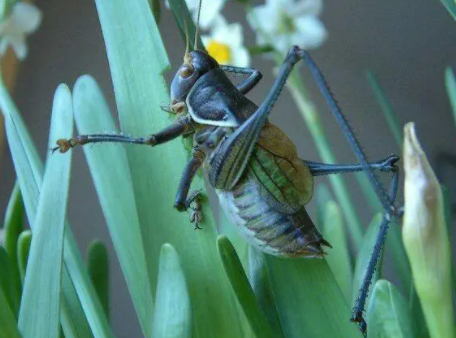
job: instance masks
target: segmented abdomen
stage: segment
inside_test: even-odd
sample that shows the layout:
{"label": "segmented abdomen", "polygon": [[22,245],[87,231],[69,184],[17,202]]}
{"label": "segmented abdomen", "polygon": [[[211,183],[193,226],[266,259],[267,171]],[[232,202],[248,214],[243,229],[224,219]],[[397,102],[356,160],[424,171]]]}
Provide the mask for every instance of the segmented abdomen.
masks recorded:
{"label": "segmented abdomen", "polygon": [[262,251],[273,255],[280,256],[294,257],[298,256],[317,257],[324,255],[321,245],[330,245],[322,237],[311,221],[304,207],[291,214],[280,213],[272,208],[266,199],[263,187],[248,168],[246,174],[231,191],[217,190],[220,202],[231,223],[236,226],[241,234],[248,242]]}

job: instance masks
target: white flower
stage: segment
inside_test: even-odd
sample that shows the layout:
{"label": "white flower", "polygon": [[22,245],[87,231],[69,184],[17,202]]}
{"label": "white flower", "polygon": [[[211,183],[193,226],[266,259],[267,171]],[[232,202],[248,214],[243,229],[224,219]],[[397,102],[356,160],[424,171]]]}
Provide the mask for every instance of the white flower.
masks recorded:
{"label": "white flower", "polygon": [[250,56],[247,50],[243,44],[243,31],[242,27],[239,23],[227,24],[226,20],[220,15],[214,20],[213,27],[209,36],[202,36],[202,40],[209,54],[217,60],[221,64],[227,64],[240,67],[247,67],[250,63]]}
{"label": "white flower", "polygon": [[254,7],[247,15],[248,22],[257,33],[256,38],[258,44],[263,45],[271,45],[278,50],[285,53],[293,45],[297,45],[301,48],[306,49],[318,48],[325,41],[327,34],[326,29],[318,17],[322,8],[322,0],[266,0],[266,4]]}
{"label": "white flower", "polygon": [[3,55],[5,54],[9,45],[11,45],[16,54],[18,59],[23,60],[27,56],[28,50],[27,45],[25,40],[27,35],[29,35],[37,30],[41,22],[42,14],[40,10],[33,4],[22,2],[17,2],[14,6],[9,16],[3,19],[0,25],[0,54]]}
{"label": "white flower", "polygon": [[[226,0],[203,0],[202,3],[199,26],[203,29],[209,29],[213,24],[215,20],[225,4]],[[197,19],[199,4],[199,0],[185,0],[185,1],[195,23],[196,23]],[[169,8],[168,0],[165,3],[168,8]]]}

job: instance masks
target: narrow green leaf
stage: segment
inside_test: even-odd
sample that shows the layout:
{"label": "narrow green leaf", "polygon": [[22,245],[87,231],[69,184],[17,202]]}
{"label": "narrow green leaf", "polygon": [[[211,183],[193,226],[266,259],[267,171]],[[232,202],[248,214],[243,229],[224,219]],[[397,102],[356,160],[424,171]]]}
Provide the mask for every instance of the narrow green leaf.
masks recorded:
{"label": "narrow green leaf", "polygon": [[152,10],[155,20],[157,23],[158,24],[160,20],[161,14],[160,0],[148,0]]}
{"label": "narrow green leaf", "polygon": [[274,337],[279,338],[283,338],[285,337],[281,326],[274,299],[269,279],[266,262],[265,255],[253,247],[249,245],[249,280],[260,307],[264,313],[273,332]]}
{"label": "narrow green leaf", "polygon": [[220,209],[219,212],[218,225],[219,223],[219,232],[224,235],[227,236],[230,241],[233,245],[240,259],[244,269],[248,271],[249,263],[249,245],[246,241],[240,234],[238,230],[235,225],[230,222],[228,218],[225,214],[224,210]]}
{"label": "narrow green leaf", "polygon": [[391,283],[385,280],[378,280],[373,288],[372,293],[368,307],[369,338],[387,338],[391,337],[398,338],[414,338],[418,336],[414,333],[413,320],[407,302],[396,287]]}
{"label": "narrow green leaf", "polygon": [[12,286],[11,295],[13,303],[13,311],[16,315],[18,313],[22,290],[22,284],[19,272],[17,257],[17,243],[19,235],[23,229],[24,221],[24,213],[21,194],[17,181],[10,198],[5,216],[4,227],[5,231],[4,236],[4,240],[5,248],[11,263],[10,266],[10,272],[9,274]]}
{"label": "narrow green leaf", "polygon": [[[25,125],[3,82],[0,77],[0,108],[5,118],[5,127],[9,146],[24,202],[24,204],[30,225],[33,229],[42,181],[43,166],[38,154]],[[77,245],[68,226],[66,224],[64,252],[65,269],[67,269],[71,277],[67,282],[72,281],[74,288],[63,286],[64,297],[75,297],[67,293],[76,290],[79,296],[89,323],[93,332],[99,337],[111,337],[112,333],[102,309],[89,278],[77,248]],[[71,322],[71,317],[66,319]],[[18,248],[19,253],[23,251]]]}
{"label": "narrow green leaf", "polygon": [[[147,337],[153,310],[153,300],[144,252],[143,241],[137,213],[130,172],[124,147],[120,146],[102,146],[84,147],[84,152],[86,156],[112,240],[136,310],[144,333]],[[94,79],[86,75],[77,80],[74,90],[74,106],[76,123],[80,134],[98,133],[103,130],[115,130],[115,125],[112,116],[99,88]],[[114,166],[117,170],[111,170]]]}
{"label": "narrow green leaf", "polygon": [[[228,338],[242,336],[237,314],[235,300],[217,255],[215,246],[216,232],[214,217],[208,203],[203,203],[202,210],[204,217],[201,231],[194,231],[189,221],[189,213],[179,213],[172,208],[178,183],[187,159],[187,153],[180,140],[176,140],[156,147],[132,146],[126,148],[141,229],[152,290],[156,289],[159,250],[164,243],[170,243],[179,253],[192,300],[192,338],[207,337]],[[169,67],[167,56],[147,0],[139,0],[132,2],[121,0],[96,0],[97,7],[106,45],[121,126],[124,133],[136,136],[147,136],[160,130],[170,123],[169,114],[162,112],[159,106],[169,104],[169,97],[167,87],[161,74]],[[205,189],[202,177],[196,176],[192,184],[192,189]],[[217,312],[213,309],[224,309]]]}
{"label": "narrow green leaf", "polygon": [[317,186],[314,193],[317,203],[317,208],[316,223],[321,231],[324,231],[326,206],[328,202],[333,200],[331,193],[327,185],[319,183]]}
{"label": "narrow green leaf", "polygon": [[[186,36],[188,33],[188,41],[192,49],[194,45],[196,27],[193,21],[187,6],[184,0],[168,0],[169,2],[170,9],[178,26],[179,31],[184,42],[187,40]],[[204,45],[201,39],[201,34],[198,37],[198,49],[205,50]],[[204,10],[204,8],[201,9]]]}
{"label": "narrow green leaf", "polygon": [[[362,242],[363,243],[358,253],[355,267],[354,278],[353,276],[352,303],[354,303],[358,296],[358,292],[364,280],[365,273],[375,245],[379,228],[382,221],[382,214],[377,214],[372,220],[368,227]],[[372,286],[381,275],[381,269],[382,259],[380,259],[374,274],[372,281]],[[368,304],[368,298],[365,303]]]}
{"label": "narrow green leaf", "polygon": [[106,247],[101,241],[95,240],[90,243],[87,252],[87,266],[89,274],[97,294],[105,312],[107,318],[109,318],[109,262],[108,253]]}
{"label": "narrow green leaf", "polygon": [[10,307],[3,291],[0,287],[0,338],[21,338],[16,322],[15,316]]}
{"label": "narrow green leaf", "polygon": [[30,230],[24,230],[20,235],[18,239],[17,254],[18,265],[20,276],[22,282],[24,281],[27,264],[29,255],[30,247],[32,236],[32,234]]}
{"label": "narrow green leaf", "polygon": [[[69,188],[71,152],[58,156],[48,156],[42,187],[37,210],[29,256],[28,266],[24,282],[24,286],[18,324],[23,338],[58,338],[60,331],[60,294],[62,269],[64,226]],[[51,127],[49,142],[49,148],[60,138],[71,138],[73,130],[73,114],[71,93],[67,85],[60,85],[55,92],[52,114]],[[36,311],[37,304],[41,306],[41,311]]]}
{"label": "narrow green leaf", "polygon": [[66,296],[62,298],[61,309],[61,323],[64,334],[64,338],[89,338],[93,337],[91,330],[85,316],[84,311],[70,277],[68,270],[64,269],[62,276],[62,292]]}
{"label": "narrow green leaf", "polygon": [[165,244],[161,247],[155,307],[152,328],[152,338],[191,338],[191,310],[190,299],[187,288],[184,272],[182,268],[178,254],[174,248],[169,244]]}
{"label": "narrow green leaf", "polygon": [[[453,71],[451,67],[447,67],[445,71],[445,84],[447,92],[451,106],[455,123],[456,121],[456,79]],[[456,5],[451,1],[453,0],[448,0],[448,2],[452,2],[456,10]],[[441,0],[443,1],[441,2],[445,1],[447,0]]]}
{"label": "narrow green leaf", "polygon": [[352,284],[353,274],[347,239],[346,237],[343,219],[343,216],[339,207],[334,201],[328,201],[325,207],[325,217],[324,226],[322,232],[325,239],[330,242],[333,247],[332,249],[328,250],[328,254],[326,257],[327,262],[333,273],[335,278],[343,293],[347,302],[351,302]]}
{"label": "narrow green leaf", "polygon": [[454,1],[455,0],[440,0],[440,1],[447,10],[449,14],[453,17],[454,20],[456,20],[456,5]]}
{"label": "narrow green leaf", "polygon": [[225,271],[238,300],[245,314],[256,337],[268,338],[269,337],[274,337],[272,330],[256,299],[253,291],[246,276],[241,263],[233,246],[226,236],[219,236],[217,240],[217,246]]}
{"label": "narrow green leaf", "polygon": [[283,259],[266,255],[266,259],[270,278],[277,309],[284,333],[287,338],[320,337],[362,337],[355,324],[349,322],[351,312],[339,287],[325,259]]}
{"label": "narrow green leaf", "polygon": [[367,71],[367,79],[377,100],[382,112],[386,119],[390,129],[400,150],[403,143],[402,128],[393,108],[384,91],[378,82],[375,76],[372,71]]}
{"label": "narrow green leaf", "polygon": [[12,294],[13,288],[11,281],[11,276],[10,278],[12,267],[11,262],[8,254],[4,248],[0,244],[0,289],[3,293],[7,301],[7,305],[16,317],[15,306],[18,306],[13,302],[15,301]]}

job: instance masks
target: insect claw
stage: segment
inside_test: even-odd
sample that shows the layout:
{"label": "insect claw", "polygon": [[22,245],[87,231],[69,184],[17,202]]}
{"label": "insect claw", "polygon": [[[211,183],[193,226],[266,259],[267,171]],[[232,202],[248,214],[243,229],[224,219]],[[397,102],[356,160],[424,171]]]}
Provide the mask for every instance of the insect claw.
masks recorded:
{"label": "insect claw", "polygon": [[327,241],[325,239],[321,239],[319,244],[330,248],[333,248],[331,244]]}

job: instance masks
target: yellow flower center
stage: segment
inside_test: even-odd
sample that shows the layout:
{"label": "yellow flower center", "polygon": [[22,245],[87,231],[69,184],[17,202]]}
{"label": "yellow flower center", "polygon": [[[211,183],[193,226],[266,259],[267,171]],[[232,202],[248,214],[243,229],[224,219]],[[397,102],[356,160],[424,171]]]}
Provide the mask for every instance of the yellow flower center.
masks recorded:
{"label": "yellow flower center", "polygon": [[231,51],[228,45],[225,44],[218,41],[212,40],[210,40],[206,47],[208,52],[218,63],[223,64],[227,63],[232,60],[231,59]]}

